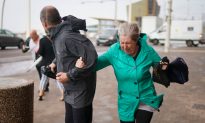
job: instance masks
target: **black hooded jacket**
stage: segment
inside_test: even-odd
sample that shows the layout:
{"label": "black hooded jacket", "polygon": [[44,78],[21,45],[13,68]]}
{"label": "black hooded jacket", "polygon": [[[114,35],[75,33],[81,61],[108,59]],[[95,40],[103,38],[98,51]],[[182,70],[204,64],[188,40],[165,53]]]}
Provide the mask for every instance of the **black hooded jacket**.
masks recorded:
{"label": "black hooded jacket", "polygon": [[[86,30],[85,20],[82,20],[70,15],[71,16],[64,17],[63,19],[64,21],[55,27],[50,29],[49,30],[49,34],[53,44],[56,60],[57,68],[57,72],[66,72],[70,80],[65,84],[64,83],[65,93],[65,101],[70,104],[75,108],[79,108],[84,107],[92,103],[95,91],[96,85],[96,74],[93,70],[95,67],[97,59],[97,53],[94,46],[90,40],[83,35],[79,34],[79,30]],[[75,67],[76,60],[80,57],[82,57],[86,65],[83,69],[79,69]]]}

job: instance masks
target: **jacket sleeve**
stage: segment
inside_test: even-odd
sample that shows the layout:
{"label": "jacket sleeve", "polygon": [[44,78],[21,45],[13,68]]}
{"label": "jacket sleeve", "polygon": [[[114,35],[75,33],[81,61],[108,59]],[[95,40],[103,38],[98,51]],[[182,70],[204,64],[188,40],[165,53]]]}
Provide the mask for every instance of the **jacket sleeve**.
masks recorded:
{"label": "jacket sleeve", "polygon": [[110,65],[111,65],[110,59],[111,60],[110,54],[110,50],[106,51],[105,53],[98,57],[97,64],[95,70],[97,71],[106,67]]}
{"label": "jacket sleeve", "polygon": [[42,37],[39,41],[39,47],[36,53],[39,54],[39,55],[44,57],[44,48],[45,50],[44,46],[43,42],[44,44],[43,39]]}
{"label": "jacket sleeve", "polygon": [[76,68],[75,66],[71,69],[68,71],[67,75],[69,79],[74,80],[78,80],[88,76],[93,72],[96,65],[97,57],[97,53],[92,43],[87,40],[87,41],[83,43],[83,42],[76,41],[76,40],[72,38],[73,39],[66,39],[71,41],[65,41],[66,50],[72,54],[76,57],[76,62],[78,58],[82,57],[84,62],[86,66],[83,68]]}
{"label": "jacket sleeve", "polygon": [[56,66],[57,62],[56,64],[56,58],[53,58],[55,59],[51,62],[54,63]]}
{"label": "jacket sleeve", "polygon": [[157,52],[153,49],[153,53],[152,51],[150,58],[152,58],[152,67],[154,67],[159,63],[161,59]]}

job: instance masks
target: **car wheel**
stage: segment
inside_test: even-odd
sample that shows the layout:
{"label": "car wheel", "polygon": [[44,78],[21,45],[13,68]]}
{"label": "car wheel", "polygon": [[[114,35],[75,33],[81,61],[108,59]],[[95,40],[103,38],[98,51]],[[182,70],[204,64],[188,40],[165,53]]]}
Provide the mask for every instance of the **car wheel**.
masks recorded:
{"label": "car wheel", "polygon": [[159,44],[159,40],[157,39],[153,39],[152,41],[153,45],[158,45]]}
{"label": "car wheel", "polygon": [[187,40],[186,43],[187,46],[190,47],[194,46],[194,44],[192,40]]}
{"label": "car wheel", "polygon": [[22,49],[23,43],[22,41],[21,41],[18,46],[19,49]]}
{"label": "car wheel", "polygon": [[6,49],[6,46],[2,46],[1,49],[4,50]]}

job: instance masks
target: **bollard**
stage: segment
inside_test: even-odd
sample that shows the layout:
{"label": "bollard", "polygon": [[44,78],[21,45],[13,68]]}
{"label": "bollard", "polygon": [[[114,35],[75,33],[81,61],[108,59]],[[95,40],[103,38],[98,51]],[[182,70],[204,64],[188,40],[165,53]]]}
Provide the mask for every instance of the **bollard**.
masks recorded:
{"label": "bollard", "polygon": [[21,79],[7,78],[0,78],[0,123],[33,123],[33,104],[34,98],[33,100],[34,94],[34,85],[33,81],[29,81]]}

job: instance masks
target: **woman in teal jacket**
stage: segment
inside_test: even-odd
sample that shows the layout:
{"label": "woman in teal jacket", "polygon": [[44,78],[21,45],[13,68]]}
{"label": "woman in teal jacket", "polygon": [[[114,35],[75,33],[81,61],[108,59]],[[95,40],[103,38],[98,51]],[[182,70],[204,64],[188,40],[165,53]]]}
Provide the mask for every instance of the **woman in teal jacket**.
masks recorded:
{"label": "woman in teal jacket", "polygon": [[146,43],[147,39],[146,34],[139,34],[139,29],[137,24],[123,24],[119,30],[120,41],[111,46],[109,50],[102,55],[98,57],[97,70],[104,68],[110,65],[113,67],[116,78],[118,82],[118,111],[121,123],[150,123],[153,113],[153,112],[159,108],[163,100],[163,95],[157,95],[155,89],[150,71],[150,68],[160,61],[160,57],[153,48]]}

